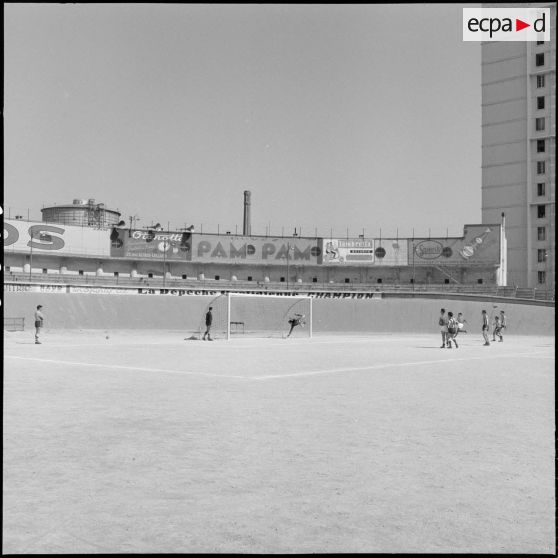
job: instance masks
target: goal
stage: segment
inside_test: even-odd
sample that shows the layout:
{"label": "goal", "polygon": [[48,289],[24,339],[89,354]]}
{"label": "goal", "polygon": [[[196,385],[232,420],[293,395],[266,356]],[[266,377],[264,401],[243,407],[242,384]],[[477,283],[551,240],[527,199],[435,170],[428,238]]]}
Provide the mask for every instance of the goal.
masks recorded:
{"label": "goal", "polygon": [[203,335],[205,328],[205,315],[211,306],[213,317],[211,332],[211,336],[215,338],[228,339],[232,337],[259,337],[276,338],[286,337],[292,327],[288,320],[302,316],[300,325],[294,327],[290,337],[312,337],[312,298],[308,296],[297,295],[291,296],[250,294],[238,293],[226,293],[215,298],[206,305],[200,322],[199,333]]}

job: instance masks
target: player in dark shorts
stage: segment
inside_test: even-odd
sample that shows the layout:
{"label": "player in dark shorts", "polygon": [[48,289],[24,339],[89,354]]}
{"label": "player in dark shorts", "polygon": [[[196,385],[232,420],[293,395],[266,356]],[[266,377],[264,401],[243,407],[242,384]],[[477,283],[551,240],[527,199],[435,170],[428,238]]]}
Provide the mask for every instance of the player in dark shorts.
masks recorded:
{"label": "player in dark shorts", "polygon": [[439,325],[441,329],[442,343],[441,348],[446,348],[447,344],[448,328],[448,318],[445,313],[445,309],[443,308],[440,310]]}
{"label": "player in dark shorts", "polygon": [[34,314],[35,337],[35,344],[42,344],[39,340],[39,335],[40,331],[43,326],[44,317],[41,311],[43,305],[38,305]]}
{"label": "player in dark shorts", "polygon": [[296,313],[294,318],[289,319],[288,322],[291,325],[290,330],[286,337],[290,336],[295,327],[300,325],[304,325],[304,321],[305,315]]}
{"label": "player in dark shorts", "polygon": [[484,346],[489,346],[490,344],[488,335],[489,329],[489,323],[488,316],[486,310],[482,310],[482,333],[484,340],[485,341]]}
{"label": "player in dark shorts", "polygon": [[206,335],[208,339],[208,340],[212,341],[213,340],[210,335],[210,332],[212,324],[213,317],[212,312],[212,307],[209,307],[207,314],[206,312],[205,320],[206,330],[203,336],[203,340],[206,340]]}

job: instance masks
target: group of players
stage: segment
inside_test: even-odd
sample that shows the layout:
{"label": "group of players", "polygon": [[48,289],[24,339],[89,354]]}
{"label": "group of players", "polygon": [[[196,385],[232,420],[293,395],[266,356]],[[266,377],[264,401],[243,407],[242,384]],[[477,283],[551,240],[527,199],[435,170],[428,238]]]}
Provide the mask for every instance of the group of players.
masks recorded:
{"label": "group of players", "polygon": [[[454,313],[443,308],[440,310],[439,325],[441,328],[442,344],[440,348],[452,349],[452,342],[457,349],[459,346],[456,339],[460,332],[467,333],[465,326],[467,322],[460,311],[455,318]],[[499,342],[503,342],[503,330],[506,329],[506,319],[505,312],[501,310],[500,315],[495,316],[492,330],[494,343],[497,336]],[[40,345],[39,334],[43,324],[42,306],[38,305],[35,312],[35,343]],[[486,310],[482,310],[482,332],[484,340],[484,346],[490,346],[489,336],[490,325],[488,316]],[[210,333],[213,320],[212,312],[213,308],[209,307],[205,317],[206,330],[202,339],[213,341]],[[290,326],[290,330],[287,337],[291,335],[295,327],[305,325],[305,315],[296,313],[293,317],[288,320]]]}
{"label": "group of players", "polygon": [[[456,348],[459,348],[456,338],[460,332],[467,333],[465,327],[466,321],[460,311],[455,318],[453,312],[440,309],[439,325],[441,328],[442,344],[440,348],[452,349],[452,341]],[[505,312],[501,309],[500,315],[495,316],[492,331],[494,343],[497,336],[499,342],[503,342],[503,330],[506,329],[506,319]],[[490,346],[489,334],[490,328],[489,319],[486,310],[482,310],[482,332],[484,340],[484,346]]]}

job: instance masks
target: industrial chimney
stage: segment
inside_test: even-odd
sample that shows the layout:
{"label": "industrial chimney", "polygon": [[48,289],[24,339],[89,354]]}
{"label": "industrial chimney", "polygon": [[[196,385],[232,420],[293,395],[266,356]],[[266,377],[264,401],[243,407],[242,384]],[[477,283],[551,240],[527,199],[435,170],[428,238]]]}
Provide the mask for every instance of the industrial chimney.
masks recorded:
{"label": "industrial chimney", "polygon": [[244,193],[244,209],[243,232],[243,236],[247,236],[251,235],[251,216],[250,212],[251,200],[251,192],[247,190]]}

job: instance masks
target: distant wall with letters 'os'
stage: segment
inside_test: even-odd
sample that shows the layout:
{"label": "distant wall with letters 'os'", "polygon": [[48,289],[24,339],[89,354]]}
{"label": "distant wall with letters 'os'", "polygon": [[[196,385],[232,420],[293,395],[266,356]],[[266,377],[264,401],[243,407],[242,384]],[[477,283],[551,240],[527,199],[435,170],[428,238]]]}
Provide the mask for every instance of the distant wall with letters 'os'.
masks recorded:
{"label": "distant wall with letters 'os'", "polygon": [[[42,304],[46,328],[59,329],[92,329],[115,330],[121,329],[174,330],[190,333],[197,330],[208,304],[220,294],[216,291],[203,294],[185,293],[181,296],[154,294],[138,294],[138,290],[112,289],[101,290],[83,287],[81,291],[66,292],[64,286],[58,291],[4,291],[4,317],[25,317],[26,330],[32,330],[34,310],[38,304]],[[490,315],[493,310],[492,300],[420,297],[408,298],[370,296],[370,298],[313,298],[313,329],[315,333],[337,332],[358,333],[406,333],[439,335],[438,317],[441,306],[455,313],[462,311],[468,323],[469,338],[480,337],[481,309],[486,309]],[[498,301],[498,311],[503,309],[508,317],[508,335],[554,335],[554,307],[522,304],[512,300],[508,301]]]}

